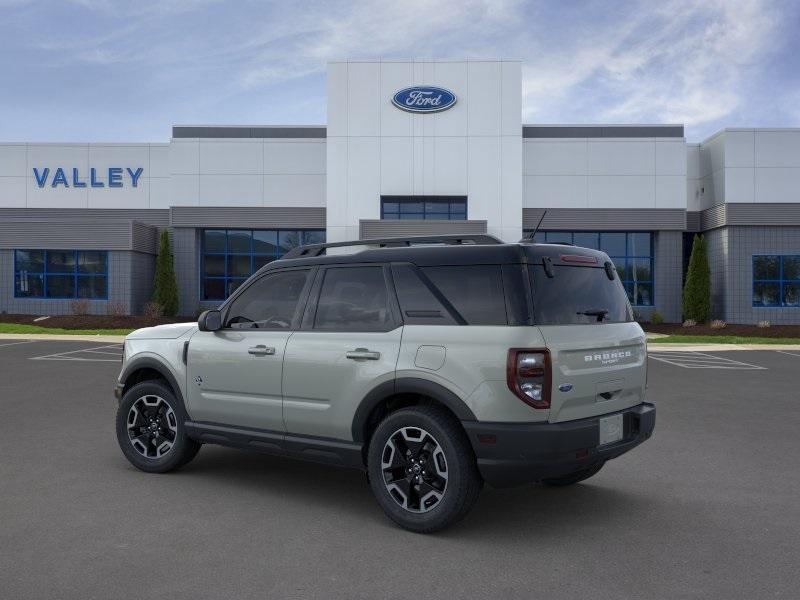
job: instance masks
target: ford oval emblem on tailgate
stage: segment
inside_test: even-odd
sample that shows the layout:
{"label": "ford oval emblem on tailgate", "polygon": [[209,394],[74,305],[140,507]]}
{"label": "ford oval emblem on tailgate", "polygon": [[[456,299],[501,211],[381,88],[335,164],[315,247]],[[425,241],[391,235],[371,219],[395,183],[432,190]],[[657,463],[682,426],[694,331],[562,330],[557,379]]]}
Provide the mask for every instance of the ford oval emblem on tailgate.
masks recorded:
{"label": "ford oval emblem on tailgate", "polygon": [[558,389],[562,392],[567,392],[571,391],[573,387],[572,384],[566,383],[565,384],[561,384]]}

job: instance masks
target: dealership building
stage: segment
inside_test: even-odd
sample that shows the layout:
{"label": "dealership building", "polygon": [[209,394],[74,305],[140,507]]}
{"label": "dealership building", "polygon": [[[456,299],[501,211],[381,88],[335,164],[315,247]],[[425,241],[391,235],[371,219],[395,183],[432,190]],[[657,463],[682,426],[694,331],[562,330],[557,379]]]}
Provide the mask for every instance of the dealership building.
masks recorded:
{"label": "dealership building", "polygon": [[182,315],[217,305],[255,270],[299,243],[450,233],[488,233],[513,243],[539,226],[536,239],[601,248],[613,258],[636,312],[645,319],[657,312],[668,322],[681,321],[681,290],[693,234],[705,235],[712,280],[712,316],[731,322],[800,323],[800,129],[725,129],[699,143],[685,141],[683,125],[539,125],[522,123],[521,62],[504,60],[334,61],[327,68],[327,124],[323,126],[174,126],[169,143],[0,143],[0,312],[61,315],[73,310],[73,299],[88,299],[90,312],[139,313],[150,297],[160,229],[171,231]]}

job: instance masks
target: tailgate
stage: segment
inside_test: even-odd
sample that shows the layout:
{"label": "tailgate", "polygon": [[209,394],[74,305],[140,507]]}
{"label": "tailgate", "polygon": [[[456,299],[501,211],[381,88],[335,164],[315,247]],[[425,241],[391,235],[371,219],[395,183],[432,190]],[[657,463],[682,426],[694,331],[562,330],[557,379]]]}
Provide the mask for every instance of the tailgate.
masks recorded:
{"label": "tailgate", "polygon": [[551,404],[549,420],[553,422],[567,421],[595,416],[621,410],[644,402],[646,378],[646,343],[644,333],[636,322],[617,323],[538,326],[551,353],[552,377]]}

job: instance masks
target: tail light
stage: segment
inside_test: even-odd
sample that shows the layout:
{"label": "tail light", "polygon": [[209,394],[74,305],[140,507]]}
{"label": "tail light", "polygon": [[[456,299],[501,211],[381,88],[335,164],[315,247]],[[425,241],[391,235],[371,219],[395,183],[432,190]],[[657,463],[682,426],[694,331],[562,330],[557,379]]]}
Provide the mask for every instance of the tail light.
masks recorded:
{"label": "tail light", "polygon": [[510,390],[521,400],[534,408],[541,409],[546,409],[550,407],[551,386],[551,368],[549,351],[545,349],[525,349],[513,348],[508,351],[507,366],[507,383]]}

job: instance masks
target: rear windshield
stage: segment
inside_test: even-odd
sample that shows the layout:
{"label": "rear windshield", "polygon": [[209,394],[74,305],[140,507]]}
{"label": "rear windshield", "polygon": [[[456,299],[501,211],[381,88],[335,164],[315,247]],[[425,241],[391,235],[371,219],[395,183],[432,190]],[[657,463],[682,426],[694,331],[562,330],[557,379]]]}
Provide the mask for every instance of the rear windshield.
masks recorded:
{"label": "rear windshield", "polygon": [[629,322],[633,320],[632,312],[625,292],[616,274],[614,280],[609,280],[604,268],[580,266],[553,266],[553,278],[547,276],[542,265],[534,265],[530,267],[532,275],[534,314],[534,322],[538,325],[563,325]]}

